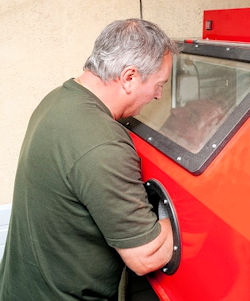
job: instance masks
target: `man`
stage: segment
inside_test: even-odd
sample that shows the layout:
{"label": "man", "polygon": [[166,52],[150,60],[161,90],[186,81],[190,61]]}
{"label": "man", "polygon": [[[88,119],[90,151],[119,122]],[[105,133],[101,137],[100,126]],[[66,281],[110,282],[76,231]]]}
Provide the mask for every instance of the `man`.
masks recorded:
{"label": "man", "polygon": [[163,267],[171,258],[173,246],[171,226],[168,218],[158,221],[147,199],[140,172],[140,163],[128,132],[117,120],[122,117],[136,115],[144,104],[161,97],[164,83],[168,80],[171,71],[172,55],[176,50],[175,46],[157,26],[149,22],[137,19],[131,19],[122,21],[116,21],[107,26],[97,39],[92,54],[86,62],[83,73],[77,78],[69,80],[46,96],[32,115],[22,147],[16,177],[12,213],[6,247],[0,271],[0,301],[26,301],[117,300],[117,289],[124,263],[139,276]]}

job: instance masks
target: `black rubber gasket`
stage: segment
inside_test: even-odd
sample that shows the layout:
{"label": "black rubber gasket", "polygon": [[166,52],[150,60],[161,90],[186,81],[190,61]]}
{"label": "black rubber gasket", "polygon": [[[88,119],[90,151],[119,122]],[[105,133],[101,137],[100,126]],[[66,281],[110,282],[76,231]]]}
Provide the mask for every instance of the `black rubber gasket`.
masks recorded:
{"label": "black rubber gasket", "polygon": [[154,179],[150,179],[144,184],[148,197],[149,202],[153,205],[153,211],[158,215],[158,204],[161,200],[165,206],[170,219],[172,229],[173,233],[173,246],[174,244],[173,254],[171,260],[161,269],[163,273],[170,275],[174,274],[177,270],[180,264],[181,256],[181,243],[179,226],[177,216],[175,211],[174,206],[168,194],[161,183]]}

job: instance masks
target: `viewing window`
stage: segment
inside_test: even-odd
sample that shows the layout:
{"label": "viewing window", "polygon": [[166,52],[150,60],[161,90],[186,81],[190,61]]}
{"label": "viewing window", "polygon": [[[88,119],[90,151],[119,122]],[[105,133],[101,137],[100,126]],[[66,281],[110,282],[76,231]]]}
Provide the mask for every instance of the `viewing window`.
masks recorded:
{"label": "viewing window", "polygon": [[153,101],[144,107],[136,119],[142,122],[192,153],[197,154],[208,141],[236,106],[238,106],[250,91],[250,64],[236,61],[182,53],[173,59],[173,66],[172,77],[164,88],[163,99]]}

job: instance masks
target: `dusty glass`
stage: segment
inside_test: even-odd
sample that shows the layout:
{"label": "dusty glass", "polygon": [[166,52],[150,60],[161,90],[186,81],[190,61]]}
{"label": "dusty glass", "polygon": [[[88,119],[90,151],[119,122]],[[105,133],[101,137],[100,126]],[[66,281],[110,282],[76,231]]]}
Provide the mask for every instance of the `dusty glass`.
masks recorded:
{"label": "dusty glass", "polygon": [[250,91],[250,64],[242,62],[195,55],[183,54],[174,57],[171,78],[164,88],[163,96],[161,100],[155,100],[144,107],[140,114],[136,118],[181,146],[193,153],[198,153],[234,109],[244,98]]}

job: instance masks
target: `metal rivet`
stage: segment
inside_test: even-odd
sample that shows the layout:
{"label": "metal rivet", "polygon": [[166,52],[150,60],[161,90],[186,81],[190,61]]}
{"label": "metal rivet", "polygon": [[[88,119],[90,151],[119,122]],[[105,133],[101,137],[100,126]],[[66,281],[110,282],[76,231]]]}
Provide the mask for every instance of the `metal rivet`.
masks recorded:
{"label": "metal rivet", "polygon": [[228,47],[227,46],[226,51],[230,51],[230,48]]}
{"label": "metal rivet", "polygon": [[218,146],[216,144],[212,144],[212,148],[216,148]]}
{"label": "metal rivet", "polygon": [[127,127],[130,123],[128,122],[126,123]]}
{"label": "metal rivet", "polygon": [[177,161],[181,161],[182,158],[179,156],[177,157]]}
{"label": "metal rivet", "polygon": [[168,268],[163,268],[163,272],[166,273],[168,270]]}
{"label": "metal rivet", "polygon": [[175,252],[178,248],[178,246],[174,246],[173,249]]}
{"label": "metal rivet", "polygon": [[166,204],[168,203],[168,200],[164,199],[163,203],[164,201],[164,204]]}
{"label": "metal rivet", "polygon": [[148,182],[145,184],[148,186],[150,186],[150,183]]}
{"label": "metal rivet", "polygon": [[198,48],[200,46],[196,44],[195,47]]}
{"label": "metal rivet", "polygon": [[148,139],[148,141],[152,141],[152,137],[148,137],[147,141]]}

